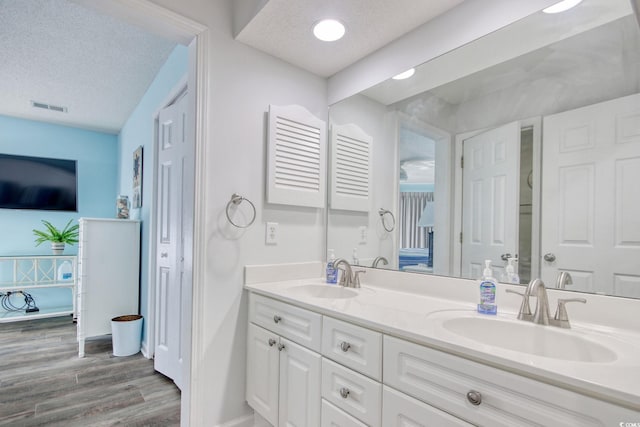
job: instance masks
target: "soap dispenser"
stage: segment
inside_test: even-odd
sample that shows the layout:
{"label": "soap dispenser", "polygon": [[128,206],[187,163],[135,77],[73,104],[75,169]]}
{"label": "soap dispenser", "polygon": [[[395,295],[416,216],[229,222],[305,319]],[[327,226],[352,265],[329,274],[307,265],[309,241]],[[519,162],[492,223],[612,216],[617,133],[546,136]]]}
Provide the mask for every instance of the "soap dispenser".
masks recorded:
{"label": "soap dispenser", "polygon": [[518,259],[510,257],[507,260],[507,265],[501,281],[505,283],[516,284],[520,284],[520,279],[519,275],[515,271],[514,263]]}
{"label": "soap dispenser", "polygon": [[357,252],[357,248],[353,248],[352,257],[352,261],[351,265],[359,265],[359,260]]}
{"label": "soap dispenser", "polygon": [[495,315],[497,313],[496,296],[496,287],[497,283],[495,278],[493,277],[493,273],[491,267],[491,260],[485,260],[485,267],[482,278],[479,281],[480,301],[477,305],[477,309],[478,313]]}
{"label": "soap dispenser", "polygon": [[333,249],[329,249],[329,255],[326,267],[326,283],[333,284],[337,283],[338,272],[334,264],[336,260],[335,254]]}

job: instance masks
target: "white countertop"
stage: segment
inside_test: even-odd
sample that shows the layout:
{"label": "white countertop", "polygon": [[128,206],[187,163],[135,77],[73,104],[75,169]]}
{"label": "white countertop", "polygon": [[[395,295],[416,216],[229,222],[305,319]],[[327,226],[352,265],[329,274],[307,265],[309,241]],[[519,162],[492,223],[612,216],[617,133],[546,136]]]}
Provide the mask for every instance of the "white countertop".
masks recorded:
{"label": "white countertop", "polygon": [[487,345],[451,332],[442,327],[442,320],[460,313],[466,316],[493,317],[497,320],[511,321],[516,318],[516,313],[500,310],[497,316],[478,315],[474,304],[396,290],[364,284],[361,289],[354,289],[357,295],[351,298],[333,299],[312,297],[293,291],[292,288],[310,284],[332,286],[338,285],[326,285],[322,279],[300,279],[274,282],[245,284],[245,289],[255,293],[285,301],[325,315],[344,320],[375,330],[523,375],[635,409],[640,411],[640,333],[584,323],[572,322],[572,330],[563,330],[552,326],[530,325],[536,328],[553,328],[555,333],[575,334],[613,350],[617,355],[616,359],[607,363],[559,360]]}

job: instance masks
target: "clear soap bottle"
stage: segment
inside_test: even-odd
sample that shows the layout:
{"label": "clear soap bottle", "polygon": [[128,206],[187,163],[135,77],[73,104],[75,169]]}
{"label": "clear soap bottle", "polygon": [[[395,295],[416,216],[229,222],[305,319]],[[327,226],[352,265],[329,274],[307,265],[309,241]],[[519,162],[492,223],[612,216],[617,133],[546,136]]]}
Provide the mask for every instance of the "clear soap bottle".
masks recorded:
{"label": "clear soap bottle", "polygon": [[496,296],[496,287],[497,283],[495,278],[493,277],[493,273],[491,267],[491,260],[485,260],[485,267],[482,278],[479,281],[480,301],[477,305],[477,312],[484,314],[491,314],[495,315],[497,313]]}

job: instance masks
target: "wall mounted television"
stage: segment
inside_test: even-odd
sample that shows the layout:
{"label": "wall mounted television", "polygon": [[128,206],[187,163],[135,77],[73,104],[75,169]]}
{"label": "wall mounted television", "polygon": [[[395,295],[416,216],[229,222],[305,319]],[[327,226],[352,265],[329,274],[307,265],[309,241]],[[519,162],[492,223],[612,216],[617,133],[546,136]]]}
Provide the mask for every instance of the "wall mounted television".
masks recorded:
{"label": "wall mounted television", "polygon": [[0,209],[22,209],[68,211],[77,211],[77,165],[75,160],[55,159],[4,154],[0,154]]}

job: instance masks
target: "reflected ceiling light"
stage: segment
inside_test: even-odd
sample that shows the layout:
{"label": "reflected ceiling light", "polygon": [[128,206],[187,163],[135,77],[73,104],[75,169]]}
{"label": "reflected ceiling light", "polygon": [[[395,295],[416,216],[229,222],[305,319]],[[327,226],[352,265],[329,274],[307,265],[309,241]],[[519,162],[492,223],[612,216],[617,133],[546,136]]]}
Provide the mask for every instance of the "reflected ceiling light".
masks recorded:
{"label": "reflected ceiling light", "polygon": [[344,36],[345,32],[345,28],[343,24],[337,20],[333,19],[325,19],[320,21],[314,26],[313,31],[314,36],[320,40],[328,42],[335,41],[340,39]]}
{"label": "reflected ceiling light", "polygon": [[583,0],[564,0],[547,8],[543,9],[543,12],[546,13],[551,14],[563,12],[572,8],[579,4]]}
{"label": "reflected ceiling light", "polygon": [[416,69],[412,68],[411,69],[396,75],[392,77],[392,79],[397,80],[401,80],[409,78],[414,75]]}

